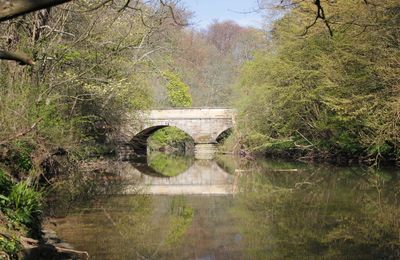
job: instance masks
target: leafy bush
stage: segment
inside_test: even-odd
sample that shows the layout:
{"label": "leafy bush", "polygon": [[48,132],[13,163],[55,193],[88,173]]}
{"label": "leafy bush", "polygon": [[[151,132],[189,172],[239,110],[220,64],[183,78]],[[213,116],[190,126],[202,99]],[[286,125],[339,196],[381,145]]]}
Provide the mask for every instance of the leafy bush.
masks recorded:
{"label": "leafy bush", "polygon": [[29,229],[33,228],[34,229],[40,226],[40,220],[42,212],[42,196],[41,192],[36,191],[30,187],[26,182],[13,183],[5,174],[0,168],[0,208],[1,212],[5,214],[8,218],[17,224],[21,224],[25,226]]}
{"label": "leafy bush", "polygon": [[42,197],[41,193],[36,191],[29,187],[26,182],[20,182],[13,186],[10,193],[8,197],[8,204],[7,202],[8,209],[6,213],[11,219],[28,227],[37,227],[40,223],[40,219],[42,211]]}
{"label": "leafy bush", "polygon": [[[10,179],[6,176],[5,172],[1,169],[0,170],[0,197],[1,195],[5,196],[9,196],[8,195],[11,189],[12,185],[12,183]],[[0,199],[1,201],[1,196]]]}
{"label": "leafy bush", "polygon": [[[3,252],[4,252],[10,257],[13,259],[17,259],[18,258],[17,255],[21,248],[21,244],[19,243],[18,239],[15,238],[9,239],[2,236],[0,236],[0,253]],[[0,259],[2,259],[3,255],[1,253],[0,255]]]}
{"label": "leafy bush", "polygon": [[13,160],[18,169],[24,171],[28,171],[32,169],[31,153],[32,153],[34,149],[33,145],[26,141],[16,141],[13,145],[13,147],[15,151],[13,158]]}
{"label": "leafy bush", "polygon": [[192,139],[188,134],[181,130],[174,127],[167,127],[157,131],[149,138],[148,142],[151,149],[156,150],[160,148],[161,147],[168,146],[177,147],[183,144],[192,140]]}

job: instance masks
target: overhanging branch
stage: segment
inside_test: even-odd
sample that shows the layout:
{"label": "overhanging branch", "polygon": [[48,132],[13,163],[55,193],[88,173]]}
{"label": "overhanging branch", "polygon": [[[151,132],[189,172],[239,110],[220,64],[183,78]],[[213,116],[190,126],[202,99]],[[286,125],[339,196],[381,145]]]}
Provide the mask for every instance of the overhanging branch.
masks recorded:
{"label": "overhanging branch", "polygon": [[0,0],[0,22],[8,20],[27,13],[46,8],[49,8],[61,4],[71,1],[72,0]]}
{"label": "overhanging branch", "polygon": [[317,8],[317,12],[315,18],[313,22],[305,28],[305,32],[301,35],[303,36],[306,35],[309,29],[315,25],[319,18],[320,19],[324,22],[324,23],[328,30],[331,37],[333,36],[333,32],[331,27],[325,15],[325,13],[320,0],[314,0],[314,4]]}
{"label": "overhanging branch", "polygon": [[31,66],[35,64],[32,59],[29,58],[26,54],[17,52],[11,52],[0,50],[0,60],[11,60],[19,62],[19,64],[24,65],[29,65]]}

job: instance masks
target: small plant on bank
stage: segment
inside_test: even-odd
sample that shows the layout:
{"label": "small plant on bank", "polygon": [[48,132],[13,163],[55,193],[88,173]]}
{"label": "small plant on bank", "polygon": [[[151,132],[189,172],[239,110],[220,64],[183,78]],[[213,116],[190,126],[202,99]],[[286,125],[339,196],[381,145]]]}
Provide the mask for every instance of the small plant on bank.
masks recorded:
{"label": "small plant on bank", "polygon": [[8,259],[6,258],[17,259],[18,257],[18,253],[21,249],[21,246],[19,240],[15,238],[12,238],[10,239],[0,235],[0,259]]}
{"label": "small plant on bank", "polygon": [[0,259],[4,257],[13,259],[18,257],[17,254],[21,249],[21,245],[18,239],[18,236],[26,232],[33,234],[39,230],[41,221],[42,209],[42,194],[29,186],[27,182],[14,183],[6,174],[4,170],[0,169],[0,250]]}
{"label": "small plant on bank", "polygon": [[7,216],[16,222],[24,225],[28,227],[32,227],[36,228],[40,226],[40,222],[42,211],[42,197],[41,193],[36,191],[29,187],[27,183],[21,182],[12,187],[11,191],[8,197],[8,213],[5,214],[9,215]]}

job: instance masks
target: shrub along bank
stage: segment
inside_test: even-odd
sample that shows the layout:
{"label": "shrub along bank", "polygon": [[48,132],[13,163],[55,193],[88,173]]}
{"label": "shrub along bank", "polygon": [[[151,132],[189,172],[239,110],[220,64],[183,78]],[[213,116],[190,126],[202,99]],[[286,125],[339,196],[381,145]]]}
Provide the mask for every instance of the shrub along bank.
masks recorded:
{"label": "shrub along bank", "polygon": [[4,253],[13,258],[18,258],[22,247],[20,239],[23,237],[38,237],[41,225],[42,212],[43,208],[43,196],[42,192],[38,191],[31,187],[28,181],[16,182],[12,180],[11,176],[2,169],[0,169],[0,243],[0,252]]}

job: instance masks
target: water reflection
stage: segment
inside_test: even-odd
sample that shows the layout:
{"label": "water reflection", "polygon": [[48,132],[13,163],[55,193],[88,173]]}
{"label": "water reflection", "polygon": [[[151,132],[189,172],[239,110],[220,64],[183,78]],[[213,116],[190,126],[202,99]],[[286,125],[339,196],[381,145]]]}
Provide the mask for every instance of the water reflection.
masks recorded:
{"label": "water reflection", "polygon": [[[231,194],[234,190],[234,176],[228,173],[224,170],[213,160],[191,160],[181,156],[174,156],[163,154],[148,158],[148,164],[144,165],[139,163],[126,163],[122,170],[123,173],[126,178],[135,178],[134,186],[127,186],[123,192],[132,194],[131,188],[135,193],[138,182],[144,186],[143,192],[150,194],[201,194],[216,195]],[[171,168],[176,167],[175,169],[170,169],[166,170],[167,166]],[[189,161],[191,165],[187,168]]]}
{"label": "water reflection", "polygon": [[[183,173],[193,164],[194,160],[193,156],[188,156],[180,154],[170,154],[159,152],[152,152],[145,156],[137,157],[130,161],[125,163],[121,163],[121,165],[127,164],[131,164],[139,171],[144,174],[155,177],[173,177]],[[119,172],[124,173],[125,169]]]}
{"label": "water reflection", "polygon": [[234,209],[240,231],[243,235],[247,254],[253,259],[265,259],[266,254],[271,258],[279,259],[283,257],[293,259],[307,259],[315,257],[349,259],[398,259],[400,255],[400,210],[397,198],[399,182],[388,174],[383,172],[376,172],[370,173],[362,171],[358,168],[343,168],[327,167],[293,168],[300,165],[291,165],[292,168],[280,169],[274,168],[255,173],[242,179],[241,190],[236,198]]}
{"label": "water reflection", "polygon": [[[88,250],[93,259],[317,259],[400,259],[400,210],[398,196],[400,184],[395,171],[368,172],[356,167],[341,168],[321,165],[314,166],[298,163],[272,160],[252,161],[236,161],[231,157],[219,158],[218,164],[214,161],[196,161],[183,173],[173,177],[156,177],[142,173],[128,163],[124,173],[131,176],[135,171],[139,180],[148,186],[148,193],[169,195],[150,195],[142,194],[113,196],[99,200],[95,205],[83,205],[70,215],[56,220],[56,230],[61,237],[81,250]],[[224,193],[213,192],[212,186],[225,185]],[[199,196],[196,189],[207,194]],[[231,170],[232,175],[221,168]]]}
{"label": "water reflection", "polygon": [[147,162],[148,166],[152,168],[156,171],[163,175],[163,176],[172,177],[176,176],[184,172],[193,164],[194,158],[190,156],[185,156],[179,155],[169,154],[158,152],[152,152],[147,157]]}
{"label": "water reflection", "polygon": [[88,251],[92,259],[243,259],[240,234],[232,223],[232,217],[227,213],[232,205],[231,196],[151,196],[147,195],[133,196],[115,196],[108,199],[104,198],[88,208],[84,207],[65,218],[54,220],[57,224],[56,231],[64,240],[70,242],[78,249]]}

